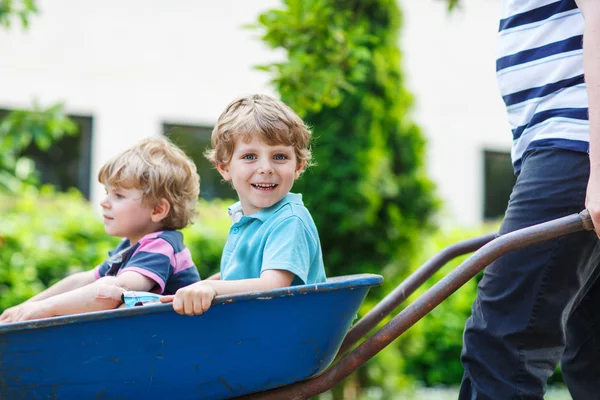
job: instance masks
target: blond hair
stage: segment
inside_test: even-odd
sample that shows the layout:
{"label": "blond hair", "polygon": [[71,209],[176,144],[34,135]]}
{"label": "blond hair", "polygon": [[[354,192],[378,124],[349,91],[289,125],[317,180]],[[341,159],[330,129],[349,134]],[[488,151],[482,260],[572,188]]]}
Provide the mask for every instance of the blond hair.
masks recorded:
{"label": "blond hair", "polygon": [[168,215],[161,221],[166,229],[180,229],[192,223],[197,214],[195,208],[200,189],[200,179],[195,164],[183,151],[165,138],[150,138],[142,141],[117,155],[105,164],[99,171],[98,179],[101,184],[130,189],[137,189],[143,192],[142,201],[153,206],[158,205],[161,199],[166,199],[171,206]]}
{"label": "blond hair", "polygon": [[231,160],[235,148],[236,138],[240,137],[246,143],[251,141],[253,135],[258,135],[260,139],[269,145],[293,145],[298,164],[306,160],[303,170],[310,166],[312,157],[310,149],[311,131],[302,120],[291,108],[281,101],[270,96],[259,94],[254,94],[244,97],[238,98],[231,102],[219,117],[211,135],[212,149],[205,152],[206,158],[214,164],[220,164],[227,165]]}

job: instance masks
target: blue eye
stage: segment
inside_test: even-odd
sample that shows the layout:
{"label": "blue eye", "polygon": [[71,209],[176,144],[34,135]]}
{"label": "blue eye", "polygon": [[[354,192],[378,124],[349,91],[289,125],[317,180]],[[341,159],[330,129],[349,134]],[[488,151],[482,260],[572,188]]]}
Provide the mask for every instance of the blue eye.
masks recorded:
{"label": "blue eye", "polygon": [[255,160],[257,158],[255,154],[246,154],[242,156],[242,159],[247,160]]}
{"label": "blue eye", "polygon": [[126,197],[121,194],[117,193],[116,195],[115,193],[115,197],[118,199],[123,199]]}
{"label": "blue eye", "polygon": [[278,154],[274,156],[274,159],[280,161],[287,160],[288,158],[288,156],[284,154]]}

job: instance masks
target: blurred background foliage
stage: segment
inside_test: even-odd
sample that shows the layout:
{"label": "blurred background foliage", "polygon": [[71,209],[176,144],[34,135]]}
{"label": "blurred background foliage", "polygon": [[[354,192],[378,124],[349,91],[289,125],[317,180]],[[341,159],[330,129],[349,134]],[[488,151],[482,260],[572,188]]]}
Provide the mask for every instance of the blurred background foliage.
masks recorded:
{"label": "blurred background foliage", "polygon": [[23,27],[28,27],[30,16],[38,12],[36,5],[34,0],[0,0],[0,25],[5,28],[7,28],[11,26],[15,20],[19,21]]}
{"label": "blurred background foliage", "polygon": [[24,150],[33,146],[42,151],[47,151],[52,143],[66,135],[73,135],[77,130],[76,124],[67,117],[61,104],[54,105],[44,109],[35,103],[31,110],[20,109],[14,110],[0,120],[0,191],[16,194],[21,190],[24,184],[39,185],[39,173],[36,169],[33,160],[21,154]]}
{"label": "blurred background foliage", "polygon": [[[281,98],[299,113],[315,132],[313,155],[317,164],[298,181],[293,191],[301,192],[319,228],[329,276],[363,272],[381,273],[385,278],[384,287],[372,290],[361,309],[362,316],[408,275],[434,254],[450,244],[497,229],[497,223],[469,229],[437,230],[434,217],[440,203],[424,168],[426,141],[410,116],[412,97],[404,86],[401,51],[398,46],[402,15],[395,0],[284,0],[280,8],[263,13],[254,28],[261,32],[263,41],[274,49],[284,49],[286,56],[283,61],[258,67],[268,73]],[[41,186],[34,163],[20,155],[22,150],[33,144],[43,151],[58,139],[75,131],[74,123],[67,118],[61,105],[43,108],[35,104],[31,110],[16,110],[0,119],[0,247],[0,310],[19,303],[71,273],[92,268],[100,263],[119,240],[105,234],[96,205],[92,205],[77,191],[60,192],[50,186]],[[475,279],[467,284],[324,398],[354,399],[363,398],[395,399],[414,385],[457,385],[462,375],[460,356],[463,327],[476,293]],[[198,201],[199,221],[183,231],[201,276],[205,277],[217,271],[230,222],[226,212],[227,201],[215,200],[210,202]],[[0,0],[0,24],[7,28],[17,19],[25,28],[36,9],[32,0]],[[406,303],[428,288],[460,260],[456,260],[439,272]],[[458,0],[445,0],[450,10],[458,5]]]}

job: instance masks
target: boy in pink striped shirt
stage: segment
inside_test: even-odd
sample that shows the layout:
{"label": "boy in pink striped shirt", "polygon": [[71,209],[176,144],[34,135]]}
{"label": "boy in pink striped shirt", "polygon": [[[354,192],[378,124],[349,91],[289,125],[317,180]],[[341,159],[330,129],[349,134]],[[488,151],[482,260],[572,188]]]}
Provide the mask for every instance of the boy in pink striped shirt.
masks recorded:
{"label": "boy in pink striped shirt", "polygon": [[119,307],[121,294],[124,290],[139,291],[151,291],[158,294],[173,294],[180,288],[200,280],[199,276],[188,249],[184,246],[182,233],[178,231],[191,223],[196,214],[195,207],[199,193],[199,178],[194,163],[178,148],[167,140],[159,138],[145,140],[119,154],[101,168],[97,179],[106,187],[106,196],[101,202],[105,231],[112,236],[124,237],[122,241],[110,254],[106,261],[92,270],[71,275],[20,305],[7,309],[0,317],[0,323],[20,321],[109,309]]}

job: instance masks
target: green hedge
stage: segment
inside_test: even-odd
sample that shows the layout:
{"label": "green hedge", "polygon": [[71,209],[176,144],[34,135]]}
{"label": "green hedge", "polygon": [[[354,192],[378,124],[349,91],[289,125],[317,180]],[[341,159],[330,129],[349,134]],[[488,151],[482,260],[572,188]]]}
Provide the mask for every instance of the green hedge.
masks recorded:
{"label": "green hedge", "polygon": [[[69,274],[93,268],[105,259],[108,251],[116,246],[120,239],[109,236],[105,233],[97,206],[92,205],[77,192],[58,193],[48,186],[41,189],[29,188],[15,196],[4,196],[0,198],[0,213],[3,217],[0,221],[0,310],[23,301]],[[230,222],[226,212],[226,202],[199,202],[200,220],[184,230],[186,244],[190,249],[201,276],[205,277],[218,270],[222,248],[225,243]]]}

